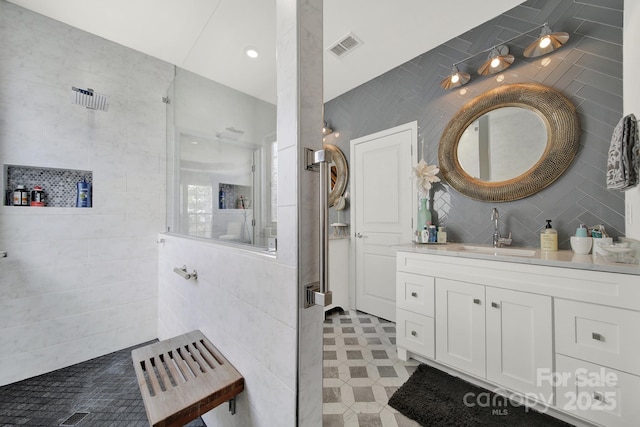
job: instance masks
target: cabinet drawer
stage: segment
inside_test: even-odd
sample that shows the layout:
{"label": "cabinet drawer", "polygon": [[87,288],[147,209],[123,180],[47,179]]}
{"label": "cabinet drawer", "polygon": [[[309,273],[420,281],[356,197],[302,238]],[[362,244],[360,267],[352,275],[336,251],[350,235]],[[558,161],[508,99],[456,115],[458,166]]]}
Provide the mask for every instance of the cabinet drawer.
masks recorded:
{"label": "cabinet drawer", "polygon": [[419,355],[434,359],[434,318],[421,315],[401,309],[397,309],[396,315],[397,339],[397,346],[413,352]]}
{"label": "cabinet drawer", "polygon": [[636,426],[640,415],[640,377],[561,355],[556,356],[556,375],[554,381],[556,385],[556,402],[558,409],[571,413],[577,416],[605,426],[627,427]]}
{"label": "cabinet drawer", "polygon": [[560,299],[555,299],[555,318],[556,352],[637,375],[640,375],[640,340],[638,340],[638,325],[640,325],[640,312]]}
{"label": "cabinet drawer", "polygon": [[396,277],[396,307],[411,311],[418,314],[434,317],[434,278],[429,276],[420,275],[401,272],[397,272]]}

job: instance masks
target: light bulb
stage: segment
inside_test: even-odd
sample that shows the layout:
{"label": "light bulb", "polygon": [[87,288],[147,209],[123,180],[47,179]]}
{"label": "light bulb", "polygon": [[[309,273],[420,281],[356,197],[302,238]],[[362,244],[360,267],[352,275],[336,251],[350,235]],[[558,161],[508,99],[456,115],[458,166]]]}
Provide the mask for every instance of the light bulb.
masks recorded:
{"label": "light bulb", "polygon": [[254,59],[258,57],[259,55],[258,51],[255,49],[251,48],[247,48],[245,52],[248,57]]}
{"label": "light bulb", "polygon": [[500,59],[498,57],[494,57],[491,62],[490,65],[492,68],[495,68],[499,66],[500,64]]}
{"label": "light bulb", "polygon": [[458,75],[457,73],[451,76],[451,82],[455,84],[456,82],[457,84],[460,79],[459,73]]}
{"label": "light bulb", "polygon": [[539,47],[543,49],[549,46],[551,42],[551,41],[550,37],[546,36],[542,38],[539,43]]}

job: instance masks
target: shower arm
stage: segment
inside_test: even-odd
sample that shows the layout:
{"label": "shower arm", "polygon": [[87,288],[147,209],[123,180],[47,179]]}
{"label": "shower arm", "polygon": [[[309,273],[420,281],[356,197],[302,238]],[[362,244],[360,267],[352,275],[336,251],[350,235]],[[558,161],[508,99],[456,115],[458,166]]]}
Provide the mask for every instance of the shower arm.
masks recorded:
{"label": "shower arm", "polygon": [[[307,297],[305,303],[305,308],[315,305],[319,305],[325,307],[332,303],[332,293],[329,289],[329,263],[328,254],[329,236],[328,213],[329,176],[330,170],[329,165],[331,161],[331,153],[325,149],[313,152],[313,160],[309,160],[307,167],[308,170],[319,170],[320,174],[319,183],[319,281],[307,285]],[[307,149],[310,155],[312,150]]]}

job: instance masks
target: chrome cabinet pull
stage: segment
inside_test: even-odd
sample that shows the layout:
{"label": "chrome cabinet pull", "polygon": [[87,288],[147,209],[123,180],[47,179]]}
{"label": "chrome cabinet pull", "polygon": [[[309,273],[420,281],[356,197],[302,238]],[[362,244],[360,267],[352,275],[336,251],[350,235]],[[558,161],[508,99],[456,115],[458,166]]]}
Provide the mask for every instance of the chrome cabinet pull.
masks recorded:
{"label": "chrome cabinet pull", "polygon": [[411,296],[415,298],[419,297],[418,296],[417,292],[411,292]]}
{"label": "chrome cabinet pull", "polygon": [[480,299],[475,298],[474,300],[473,298],[473,303],[475,304],[479,304],[477,305],[481,304],[481,303]]}
{"label": "chrome cabinet pull", "polygon": [[500,305],[499,304],[495,302],[491,302],[491,306],[495,308],[500,308]]}
{"label": "chrome cabinet pull", "polygon": [[599,341],[604,341],[604,337],[600,334],[596,332],[592,332],[592,339]]}
{"label": "chrome cabinet pull", "polygon": [[412,330],[411,333],[411,335],[415,337],[417,336],[417,332],[414,330]]}
{"label": "chrome cabinet pull", "polygon": [[604,397],[601,393],[597,392],[594,392],[593,395],[594,400],[601,401],[599,402],[604,402]]}

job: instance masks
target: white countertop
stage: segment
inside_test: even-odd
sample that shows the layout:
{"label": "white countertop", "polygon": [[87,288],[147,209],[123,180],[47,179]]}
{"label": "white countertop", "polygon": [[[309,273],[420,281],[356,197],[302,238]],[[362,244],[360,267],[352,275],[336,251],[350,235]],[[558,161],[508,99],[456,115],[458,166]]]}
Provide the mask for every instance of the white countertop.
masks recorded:
{"label": "white countertop", "polygon": [[[436,244],[424,244],[408,243],[392,247],[398,251],[477,259],[517,263],[579,269],[627,274],[640,275],[640,263],[632,264],[613,262],[600,255],[577,255],[570,250],[544,251],[534,248],[526,248],[514,247],[513,249],[531,250],[536,253],[532,256],[523,256],[478,252],[464,249],[465,244],[456,243]],[[490,248],[488,246],[471,244],[470,246]]]}

